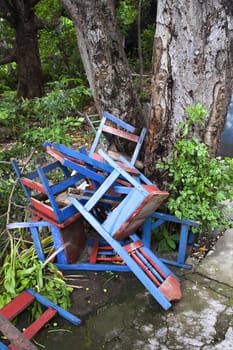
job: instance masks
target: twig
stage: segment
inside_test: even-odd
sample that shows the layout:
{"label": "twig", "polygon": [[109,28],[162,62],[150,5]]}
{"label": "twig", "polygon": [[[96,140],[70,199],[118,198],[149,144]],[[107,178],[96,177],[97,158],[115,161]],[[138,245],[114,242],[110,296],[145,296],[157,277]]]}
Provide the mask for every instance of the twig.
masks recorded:
{"label": "twig", "polygon": [[83,286],[79,286],[68,284],[66,282],[66,286],[69,287],[76,289],[83,289],[84,287]]}
{"label": "twig", "polygon": [[[11,207],[12,205],[12,200],[15,189],[18,182],[18,180],[15,180],[15,181],[12,188],[9,198],[8,202],[8,206],[6,216],[6,225],[9,224],[10,218]],[[33,156],[35,152],[36,148],[33,148],[31,152],[25,162],[21,170],[23,171],[28,163],[29,163]],[[11,239],[13,238],[9,230],[6,231]]]}
{"label": "twig", "polygon": [[36,343],[34,344],[40,347],[45,349],[47,347],[42,344],[38,342],[33,338],[32,339],[33,343]]}
{"label": "twig", "polygon": [[64,276],[68,278],[71,277],[71,278],[74,277],[86,277],[83,275],[66,275]]}
{"label": "twig", "polygon": [[26,205],[22,205],[16,204],[16,203],[12,201],[11,204],[16,207],[21,209],[25,209],[28,207]]}
{"label": "twig", "polygon": [[[152,78],[152,74],[143,74],[142,77],[148,77]],[[132,77],[140,77],[140,74],[134,73],[133,72]]]}
{"label": "twig", "polygon": [[57,332],[62,332],[60,331],[65,332],[73,334],[71,333],[73,332],[67,329],[55,329],[51,330],[48,330],[48,333]]}
{"label": "twig", "polygon": [[0,164],[10,165],[11,163],[12,162],[6,161],[0,161]]}
{"label": "twig", "polygon": [[1,218],[7,215],[6,211],[5,214],[4,212],[1,216],[0,214],[0,218]]}
{"label": "twig", "polygon": [[83,275],[65,275],[65,277],[64,275],[65,279],[69,279],[74,278],[74,279],[78,278],[87,277]]}
{"label": "twig", "polygon": [[114,274],[108,278],[103,284],[104,287],[108,282],[114,278],[118,277],[119,276]]}
{"label": "twig", "polygon": [[[87,114],[85,113],[82,114],[82,113],[78,111],[78,114],[85,117],[88,123],[96,135],[97,132],[96,129],[93,124],[91,120]],[[92,117],[98,116],[98,114],[94,114]]]}
{"label": "twig", "polygon": [[[77,281],[77,279],[73,278],[64,278],[65,281]],[[84,281],[88,281],[88,279],[82,279],[82,283]]]}
{"label": "twig", "polygon": [[51,254],[44,262],[42,266],[44,268],[50,261],[54,259],[54,257],[55,257],[69,245],[71,244],[68,242],[64,244],[63,245],[63,246],[58,249]]}

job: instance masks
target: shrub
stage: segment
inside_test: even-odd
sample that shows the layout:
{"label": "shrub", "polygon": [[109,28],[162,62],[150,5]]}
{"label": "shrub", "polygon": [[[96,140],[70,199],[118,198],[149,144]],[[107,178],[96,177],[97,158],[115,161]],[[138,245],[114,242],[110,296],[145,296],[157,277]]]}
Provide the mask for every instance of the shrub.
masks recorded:
{"label": "shrub", "polygon": [[224,202],[233,198],[233,159],[229,158],[211,157],[208,150],[207,146],[193,135],[191,131],[196,123],[204,124],[204,117],[207,113],[207,110],[201,104],[187,108],[188,118],[187,122],[179,124],[183,133],[182,138],[175,143],[172,155],[168,158],[164,158],[157,163],[156,167],[167,171],[170,178],[168,189],[171,193],[168,202],[168,208],[171,213],[182,219],[192,219],[197,221],[201,224],[198,229],[199,232],[207,230],[222,229],[227,227],[231,224],[227,211],[227,207]]}

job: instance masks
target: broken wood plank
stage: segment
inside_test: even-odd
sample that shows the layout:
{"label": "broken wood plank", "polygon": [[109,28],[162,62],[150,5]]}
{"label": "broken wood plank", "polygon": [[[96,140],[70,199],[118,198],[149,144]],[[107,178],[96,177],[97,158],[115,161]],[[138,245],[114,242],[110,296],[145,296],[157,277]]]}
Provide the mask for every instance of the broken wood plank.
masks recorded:
{"label": "broken wood plank", "polygon": [[18,350],[37,350],[37,347],[30,342],[16,327],[12,325],[10,321],[0,312],[0,330],[7,338],[10,342],[16,346]]}

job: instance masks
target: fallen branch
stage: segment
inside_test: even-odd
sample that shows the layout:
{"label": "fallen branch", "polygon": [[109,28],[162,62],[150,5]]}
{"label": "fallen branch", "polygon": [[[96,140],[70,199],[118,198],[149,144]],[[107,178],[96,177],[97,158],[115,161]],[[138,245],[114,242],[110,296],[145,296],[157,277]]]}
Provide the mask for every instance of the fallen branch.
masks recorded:
{"label": "fallen branch", "polygon": [[6,161],[0,161],[0,164],[10,165],[11,163],[12,162]]}

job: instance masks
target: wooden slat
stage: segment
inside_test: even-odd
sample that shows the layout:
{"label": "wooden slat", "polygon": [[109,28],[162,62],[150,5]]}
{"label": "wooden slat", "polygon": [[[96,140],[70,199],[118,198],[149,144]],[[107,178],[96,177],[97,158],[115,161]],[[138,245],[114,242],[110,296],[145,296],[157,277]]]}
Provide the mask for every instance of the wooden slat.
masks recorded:
{"label": "wooden slat", "polygon": [[[56,314],[58,314],[72,323],[76,325],[82,321],[79,318],[73,315],[39,294],[32,290],[28,289],[23,292],[4,307],[0,311],[0,332],[12,343],[6,347],[0,341],[0,349],[21,350],[36,350],[36,347],[29,340],[38,333],[44,325],[48,323]],[[33,300],[36,300],[47,308],[41,316],[30,325],[26,329],[22,334],[16,327],[11,324],[10,319],[14,318],[17,315],[27,307]]]}
{"label": "wooden slat", "polygon": [[80,217],[80,213],[77,213],[66,219],[62,222],[59,223],[56,219],[57,218],[52,218],[51,215],[50,217],[46,211],[44,212],[41,211],[37,208],[30,206],[29,209],[30,211],[34,216],[33,220],[35,221],[44,220],[48,221],[51,224],[62,229],[68,226]]}
{"label": "wooden slat", "polygon": [[[51,308],[48,308],[43,314],[28,327],[27,328],[22,334],[26,339],[32,339],[46,323],[50,321],[57,313],[57,311]],[[10,350],[19,350],[18,346],[16,346],[13,344],[8,345],[8,346]]]}
{"label": "wooden slat", "polygon": [[139,136],[134,134],[132,134],[128,132],[118,129],[105,125],[103,128],[103,132],[106,132],[117,136],[120,137],[124,138],[133,142],[138,142]]}
{"label": "wooden slat", "polygon": [[42,214],[42,217],[46,219],[46,221],[48,217],[55,221],[56,223],[57,218],[55,214],[54,213],[53,209],[48,205],[42,202],[41,202],[35,198],[31,197],[31,203],[34,208],[35,208],[38,213],[38,214]]}
{"label": "wooden slat", "polygon": [[[0,330],[7,338],[10,341],[15,344],[14,348],[16,350],[37,350],[37,349],[16,327],[12,325],[8,319],[2,314],[0,312]],[[9,349],[14,349],[11,348],[9,345]],[[2,347],[0,346],[0,348],[4,348]]]}
{"label": "wooden slat", "polygon": [[122,120],[114,115],[113,115],[108,112],[104,111],[103,116],[104,116],[103,119],[106,118],[112,122],[118,125],[124,129],[131,133],[134,133],[136,128]]}
{"label": "wooden slat", "polygon": [[[52,143],[49,147],[49,145],[46,146],[46,151],[56,158],[59,153],[62,165],[65,159],[69,160],[80,165],[85,165],[85,166],[89,165],[93,167],[107,172],[111,172],[113,170],[111,166],[110,166],[105,163],[101,163],[90,157],[87,153],[79,152],[78,152],[71,148],[69,148],[61,144],[56,143]],[[57,153],[52,154],[54,149]]]}
{"label": "wooden slat", "polygon": [[44,186],[38,182],[37,182],[33,180],[31,180],[25,177],[22,177],[21,180],[22,184],[41,193],[46,194],[46,192]]}
{"label": "wooden slat", "polygon": [[33,295],[30,294],[26,291],[24,291],[14,299],[8,304],[1,309],[0,312],[2,314],[9,320],[13,319],[16,316],[22,311],[29,305],[33,302],[34,298],[35,299]]}
{"label": "wooden slat", "polygon": [[23,333],[23,334],[26,338],[30,339],[37,333],[38,333],[41,328],[54,317],[57,313],[57,312],[55,309],[49,308],[47,309],[46,309],[44,313],[28,327],[26,329]]}
{"label": "wooden slat", "polygon": [[65,310],[49,300],[40,294],[30,289],[27,290],[27,291],[34,296],[37,301],[43,305],[49,308],[56,310],[59,315],[70,322],[75,325],[78,325],[81,321],[78,317]]}
{"label": "wooden slat", "polygon": [[[90,263],[94,264],[98,261],[104,262],[102,261],[118,262],[123,262],[122,258],[114,252],[111,246],[100,246],[98,241],[96,242],[94,242],[93,247],[89,261]],[[105,256],[108,255],[110,256]]]}
{"label": "wooden slat", "polygon": [[89,261],[91,264],[95,264],[96,262],[98,252],[99,246],[99,242],[95,242],[93,245],[93,247],[91,255]]}

